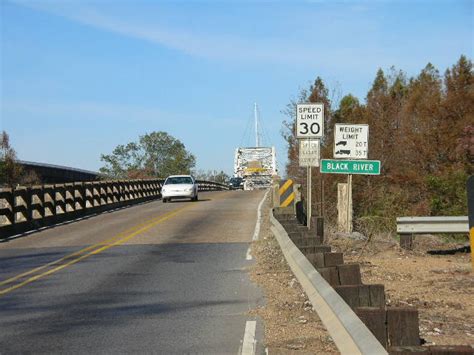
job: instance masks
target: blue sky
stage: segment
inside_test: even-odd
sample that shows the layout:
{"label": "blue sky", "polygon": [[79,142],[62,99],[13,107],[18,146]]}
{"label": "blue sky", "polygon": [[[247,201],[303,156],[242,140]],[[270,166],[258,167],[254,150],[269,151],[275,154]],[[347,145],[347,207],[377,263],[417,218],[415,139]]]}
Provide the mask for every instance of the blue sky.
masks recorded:
{"label": "blue sky", "polygon": [[430,61],[442,72],[463,54],[473,59],[473,1],[196,1],[106,0],[96,1],[62,0],[10,1],[0,0],[1,22],[1,86],[0,99],[1,129],[6,130],[20,159],[96,170],[101,167],[100,154],[111,152],[116,145],[127,143],[148,132],[162,130],[181,140],[197,158],[197,169],[232,171],[234,149],[241,145],[253,145],[249,124],[253,116],[253,103],[257,102],[265,132],[264,143],[276,145],[280,169],[285,168],[286,148],[280,133],[285,116],[281,112],[288,102],[319,75],[326,81],[335,102],[350,92],[363,100],[379,67],[387,69],[392,65],[414,76]]}

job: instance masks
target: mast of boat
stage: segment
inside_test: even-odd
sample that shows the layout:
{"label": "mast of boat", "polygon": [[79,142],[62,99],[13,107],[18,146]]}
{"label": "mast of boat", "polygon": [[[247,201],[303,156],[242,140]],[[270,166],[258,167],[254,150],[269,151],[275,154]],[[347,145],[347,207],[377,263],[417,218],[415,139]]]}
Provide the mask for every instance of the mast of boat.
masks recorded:
{"label": "mast of boat", "polygon": [[257,103],[254,103],[254,110],[255,126],[256,144],[257,149],[260,145],[259,137],[258,126],[258,116]]}

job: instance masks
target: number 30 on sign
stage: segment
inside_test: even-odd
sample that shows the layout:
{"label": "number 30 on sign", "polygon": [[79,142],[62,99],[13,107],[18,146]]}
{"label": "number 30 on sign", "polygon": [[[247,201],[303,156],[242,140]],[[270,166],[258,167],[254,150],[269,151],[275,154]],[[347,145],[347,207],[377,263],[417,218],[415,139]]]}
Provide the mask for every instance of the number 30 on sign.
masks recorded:
{"label": "number 30 on sign", "polygon": [[297,104],[296,121],[296,138],[322,138],[324,130],[323,123],[324,125],[324,104],[320,103],[313,103],[309,104]]}

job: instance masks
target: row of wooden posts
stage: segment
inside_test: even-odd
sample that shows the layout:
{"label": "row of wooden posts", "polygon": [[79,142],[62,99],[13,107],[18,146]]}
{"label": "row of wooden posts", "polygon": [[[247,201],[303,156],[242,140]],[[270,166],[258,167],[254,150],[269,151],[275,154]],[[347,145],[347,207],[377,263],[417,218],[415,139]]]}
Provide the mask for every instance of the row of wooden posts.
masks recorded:
{"label": "row of wooden posts", "polygon": [[[0,189],[0,239],[31,230],[72,220],[89,215],[125,206],[159,198],[161,197],[161,188],[165,179],[152,179],[148,180],[127,180],[82,182],[48,185],[40,185],[28,187],[4,188]],[[225,185],[213,182],[198,180],[199,191],[227,190]]]}
{"label": "row of wooden posts", "polygon": [[[363,284],[359,263],[345,263],[342,252],[333,252],[331,246],[324,243],[324,230],[318,230],[315,226],[310,230],[298,223],[296,216],[288,209],[276,207],[273,211],[275,217],[283,227],[294,244],[305,256],[315,269],[339,295],[344,301],[352,309],[390,355],[398,354],[403,355],[424,353],[434,355],[457,354],[474,354],[471,345],[452,345],[448,346],[438,345],[422,346],[419,329],[419,314],[417,309],[413,307],[395,307],[386,305],[385,288],[383,284]],[[316,221],[313,226],[317,225]]]}

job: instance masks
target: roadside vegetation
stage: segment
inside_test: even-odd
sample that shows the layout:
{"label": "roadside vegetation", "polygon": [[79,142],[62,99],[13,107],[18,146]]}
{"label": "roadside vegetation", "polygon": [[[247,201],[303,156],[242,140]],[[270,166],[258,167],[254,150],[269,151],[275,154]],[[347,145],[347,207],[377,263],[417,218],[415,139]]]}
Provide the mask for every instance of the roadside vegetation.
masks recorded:
{"label": "roadside vegetation", "polygon": [[211,170],[205,171],[201,169],[193,172],[194,177],[199,180],[203,180],[216,182],[222,184],[227,183],[230,178],[230,176],[223,171],[222,170],[219,172],[215,170]]}
{"label": "roadside vegetation", "polygon": [[17,156],[15,151],[11,145],[9,136],[5,130],[0,135],[0,187],[10,187],[18,185],[32,185],[40,182],[39,178],[33,171],[25,170],[22,166],[17,163]]}
{"label": "roadside vegetation", "polygon": [[118,145],[111,154],[101,154],[101,161],[106,164],[99,170],[104,179],[135,179],[158,178],[165,178],[170,175],[191,174],[197,179],[225,183],[230,177],[222,171],[211,170],[205,171],[201,169],[195,171],[196,159],[194,155],[186,149],[185,145],[181,141],[162,131],[148,133],[139,137],[138,141],[129,143],[124,145]]}
{"label": "roadside vegetation", "polygon": [[125,145],[118,145],[111,154],[102,154],[101,159],[106,165],[99,170],[105,177],[103,178],[126,179],[161,178],[177,174],[189,174],[195,166],[196,160],[195,156],[185,149],[185,145],[179,140],[164,132],[161,131],[157,132],[152,132],[139,137],[138,141],[129,143]]}
{"label": "roadside vegetation", "polygon": [[[196,160],[195,156],[187,150],[182,142],[165,132],[160,131],[145,134],[136,141],[116,146],[110,154],[101,154],[101,160],[105,165],[99,169],[102,179],[135,179],[164,178],[170,175],[183,174],[193,174],[197,179],[224,183],[228,182],[229,177],[224,171],[208,170],[195,170]],[[27,185],[40,184],[41,180],[34,172],[24,168],[19,164],[15,150],[11,145],[9,135],[4,130],[0,135],[0,187],[13,187],[19,185]]]}
{"label": "roadside vegetation", "polygon": [[[298,167],[298,143],[294,133],[295,110],[297,102],[323,102],[325,106],[325,136],[321,146],[321,158],[333,158],[333,128],[335,123],[363,123],[369,125],[369,159],[381,160],[382,171],[380,176],[353,176],[353,195],[354,219],[360,221],[366,229],[391,229],[395,228],[394,217],[406,215],[420,216],[441,215],[467,215],[467,208],[465,183],[474,170],[474,81],[472,61],[463,55],[456,63],[442,74],[430,63],[415,77],[407,77],[406,73],[393,67],[387,72],[379,69],[363,103],[350,93],[337,100],[337,90],[328,88],[319,76],[310,87],[299,92],[298,97],[290,102],[284,111],[288,118],[284,123],[283,135],[288,144],[288,163],[286,169],[287,175],[304,185],[306,180],[306,169]],[[334,221],[336,217],[337,183],[346,182],[346,175],[320,174],[318,169],[313,169],[313,199],[316,210],[320,212],[321,183],[324,179],[325,216]]]}

